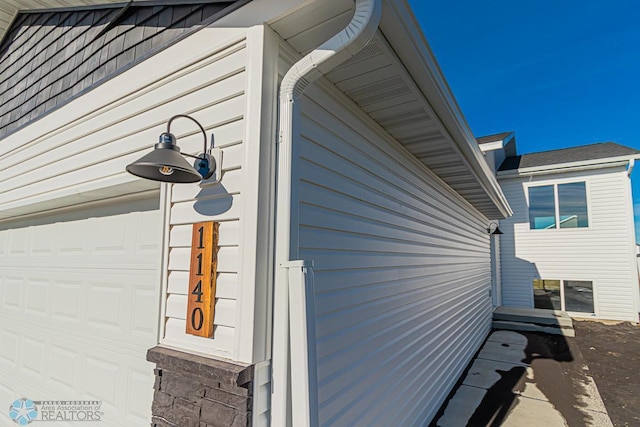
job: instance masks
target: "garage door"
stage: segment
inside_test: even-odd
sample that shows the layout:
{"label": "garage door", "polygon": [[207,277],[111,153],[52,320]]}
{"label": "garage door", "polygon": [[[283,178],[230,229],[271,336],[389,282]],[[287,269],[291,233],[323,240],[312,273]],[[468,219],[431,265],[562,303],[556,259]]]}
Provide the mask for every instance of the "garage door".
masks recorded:
{"label": "garage door", "polygon": [[[158,209],[158,197],[151,199],[96,205],[14,223],[0,223],[0,425],[10,425],[8,408],[14,400],[25,397],[33,401],[58,401],[81,400],[101,401],[102,426],[149,426],[153,388],[153,365],[145,361],[146,351],[157,343],[159,300],[159,278],[161,218]],[[67,425],[94,425],[75,422]]]}

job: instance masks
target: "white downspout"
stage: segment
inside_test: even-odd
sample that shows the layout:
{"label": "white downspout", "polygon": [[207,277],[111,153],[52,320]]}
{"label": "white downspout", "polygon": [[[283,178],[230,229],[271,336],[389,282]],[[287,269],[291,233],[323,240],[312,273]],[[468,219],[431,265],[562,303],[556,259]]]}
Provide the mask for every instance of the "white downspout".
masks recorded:
{"label": "white downspout", "polygon": [[630,159],[629,164],[627,170],[627,174],[630,178],[633,171],[635,164],[635,159]]}
{"label": "white downspout", "polygon": [[[300,136],[300,99],[307,86],[360,51],[374,35],[378,27],[381,15],[381,0],[356,0],[354,16],[347,27],[293,65],[283,78],[280,91],[278,158],[276,221],[276,274],[274,288],[274,307],[273,328],[271,425],[275,427],[292,426],[291,390],[292,384],[289,356],[290,346],[303,345],[304,349],[292,353],[295,357],[306,354],[306,361],[296,361],[295,366],[307,365],[305,372],[296,372],[293,382],[298,392],[302,387],[308,400],[303,408],[295,407],[293,424],[297,427],[307,426],[314,427],[318,426],[317,399],[317,381],[315,361],[315,325],[315,319],[297,319],[290,323],[289,296],[289,286],[305,286],[305,280],[301,279],[294,283],[289,283],[290,269],[311,269],[311,264],[297,261],[299,255],[298,222],[298,144],[293,144]],[[289,342],[291,324],[306,328],[306,343]],[[291,275],[302,279],[307,273]],[[307,294],[307,298],[313,298],[313,294]],[[293,314],[302,312],[296,309]]]}

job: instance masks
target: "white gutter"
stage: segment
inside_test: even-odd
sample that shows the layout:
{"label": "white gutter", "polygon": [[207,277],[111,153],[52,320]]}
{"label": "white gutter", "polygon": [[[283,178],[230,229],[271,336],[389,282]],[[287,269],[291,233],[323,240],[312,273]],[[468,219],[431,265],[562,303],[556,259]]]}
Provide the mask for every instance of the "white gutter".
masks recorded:
{"label": "white gutter", "polygon": [[630,178],[633,171],[635,164],[635,159],[630,159],[629,164],[627,170],[627,174]]}
{"label": "white gutter", "polygon": [[[278,160],[276,219],[276,259],[277,267],[274,288],[274,309],[273,328],[271,426],[318,426],[317,395],[317,375],[315,359],[315,319],[290,319],[289,300],[289,288],[303,286],[314,281],[303,280],[305,276],[312,276],[311,263],[298,261],[299,252],[298,225],[298,168],[299,148],[294,142],[300,138],[300,99],[307,86],[360,51],[367,44],[378,28],[381,15],[381,0],[356,0],[354,16],[347,27],[293,65],[282,79],[280,94]],[[290,328],[305,328],[304,332],[297,329],[293,335],[303,342],[289,342]],[[291,274],[291,278],[301,278],[294,283],[289,281],[291,269],[303,269],[304,274]],[[291,315],[312,314],[312,310],[293,310]],[[296,366],[295,378],[291,376],[290,366]],[[313,298],[312,289],[306,289],[307,298]],[[293,359],[289,363],[289,350]],[[297,368],[307,366],[301,371]]]}

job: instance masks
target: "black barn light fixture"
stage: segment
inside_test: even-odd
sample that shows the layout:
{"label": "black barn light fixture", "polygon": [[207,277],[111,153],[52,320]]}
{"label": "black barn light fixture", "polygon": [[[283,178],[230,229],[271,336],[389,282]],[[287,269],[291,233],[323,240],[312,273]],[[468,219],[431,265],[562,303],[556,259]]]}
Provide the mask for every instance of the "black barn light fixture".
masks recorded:
{"label": "black barn light fixture", "polygon": [[[212,154],[213,150],[213,134],[210,147],[207,151],[207,135],[202,125],[197,120],[187,115],[179,114],[170,118],[167,124],[167,131],[162,133],[159,138],[159,142],[154,146],[154,150],[126,167],[127,172],[142,178],[157,181],[173,183],[195,183],[212,176],[220,162],[220,150],[216,148],[217,163]],[[204,136],[204,148],[203,153],[197,156],[181,152],[179,147],[176,143],[176,137],[170,131],[172,122],[178,118],[187,118],[197,124]],[[192,167],[183,156],[190,157],[196,159]]]}
{"label": "black barn light fixture", "polygon": [[[491,222],[486,230],[490,235],[500,235],[504,234],[499,228],[499,226],[497,222]],[[492,228],[492,226],[495,226],[495,228]]]}

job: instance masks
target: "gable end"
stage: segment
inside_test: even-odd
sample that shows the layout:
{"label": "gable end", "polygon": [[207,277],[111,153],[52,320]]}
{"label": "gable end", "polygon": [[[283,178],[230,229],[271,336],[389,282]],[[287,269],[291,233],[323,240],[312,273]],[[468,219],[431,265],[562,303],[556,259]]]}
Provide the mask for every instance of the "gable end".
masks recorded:
{"label": "gable end", "polygon": [[84,91],[89,90],[178,40],[187,34],[212,22],[235,8],[230,6],[245,2],[229,1],[209,3],[146,6],[135,3],[120,4],[116,7],[86,8],[19,13],[0,47],[0,139],[49,112]]}

